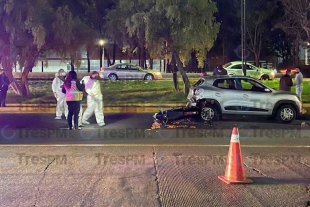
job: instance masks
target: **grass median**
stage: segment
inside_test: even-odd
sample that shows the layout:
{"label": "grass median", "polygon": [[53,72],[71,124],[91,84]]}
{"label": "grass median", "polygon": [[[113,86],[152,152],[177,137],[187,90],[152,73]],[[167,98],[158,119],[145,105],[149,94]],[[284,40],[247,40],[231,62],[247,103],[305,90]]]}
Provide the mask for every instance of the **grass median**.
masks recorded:
{"label": "grass median", "polygon": [[[147,104],[161,105],[168,104],[185,104],[187,95],[181,92],[175,92],[172,80],[157,80],[148,82],[142,81],[118,81],[114,82],[106,81],[102,81],[102,89],[105,105],[124,105]],[[16,104],[20,103],[29,104],[43,104],[56,103],[51,88],[52,81],[29,81],[29,88],[31,92],[31,97],[27,98],[16,95],[11,88],[8,92],[7,101],[8,104]],[[309,82],[304,82],[304,85],[302,97],[304,103],[310,103],[310,95]],[[264,83],[272,88],[279,89],[279,80],[274,80],[270,81],[263,81]],[[191,77],[190,81],[192,85],[199,79]],[[179,80],[179,88],[183,90],[183,84],[181,80]],[[295,87],[292,87],[292,91],[295,91]]]}

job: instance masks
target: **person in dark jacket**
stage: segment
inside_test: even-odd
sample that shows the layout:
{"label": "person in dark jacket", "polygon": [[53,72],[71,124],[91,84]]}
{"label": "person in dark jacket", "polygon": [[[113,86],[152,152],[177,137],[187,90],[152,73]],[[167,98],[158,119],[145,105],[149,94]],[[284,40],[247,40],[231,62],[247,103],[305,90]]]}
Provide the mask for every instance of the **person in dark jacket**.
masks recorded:
{"label": "person in dark jacket", "polygon": [[213,75],[228,75],[227,70],[225,69],[221,66],[217,66],[214,70]]}
{"label": "person in dark jacket", "polygon": [[7,95],[8,87],[10,84],[9,79],[6,75],[3,68],[2,70],[1,68],[0,73],[0,107],[5,107],[5,104]]}
{"label": "person in dark jacket", "polygon": [[293,83],[291,75],[291,71],[289,68],[286,72],[286,74],[281,77],[280,82],[280,90],[285,91],[291,92],[291,88],[293,85]]}
{"label": "person in dark jacket", "polygon": [[83,85],[81,85],[77,78],[77,75],[75,71],[70,71],[67,76],[62,88],[62,92],[66,94],[66,100],[68,107],[68,115],[67,120],[69,128],[69,130],[73,130],[72,119],[74,115],[74,128],[77,129],[81,129],[78,124],[79,116],[81,101],[83,97]]}
{"label": "person in dark jacket", "polygon": [[[224,75],[228,75],[227,70],[225,69],[220,65],[221,66],[217,66],[214,70],[213,75],[217,76]],[[218,80],[218,87],[224,87],[224,80]]]}

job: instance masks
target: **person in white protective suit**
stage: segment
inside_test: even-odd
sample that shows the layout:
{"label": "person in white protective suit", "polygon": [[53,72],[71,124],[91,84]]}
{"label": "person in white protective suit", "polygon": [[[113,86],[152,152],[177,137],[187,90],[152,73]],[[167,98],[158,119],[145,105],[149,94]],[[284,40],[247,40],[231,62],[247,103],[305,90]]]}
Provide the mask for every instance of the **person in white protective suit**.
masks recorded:
{"label": "person in white protective suit", "polygon": [[296,93],[300,99],[301,101],[302,99],[303,83],[303,74],[301,73],[299,68],[298,67],[294,70],[296,70],[295,80],[295,84],[294,84],[296,87]]}
{"label": "person in white protective suit", "polygon": [[[80,106],[79,118],[78,123],[79,123],[79,127],[83,127],[82,119],[83,117],[83,111],[82,102]],[[88,81],[90,78],[90,76],[85,76],[85,78],[84,76],[80,82],[84,89],[85,91],[85,86]],[[84,97],[83,98],[84,100]]]}
{"label": "person in white protective suit", "polygon": [[92,72],[90,78],[85,85],[85,90],[88,95],[87,96],[87,109],[84,111],[82,121],[83,124],[90,124],[88,120],[95,112],[96,121],[99,126],[105,126],[104,116],[103,111],[103,96],[101,92],[101,88],[99,78],[100,80],[99,74],[97,71],[93,71],[95,72]]}
{"label": "person in white protective suit", "polygon": [[64,110],[64,114],[67,119],[68,113],[68,107],[65,98],[65,94],[62,93],[62,86],[63,86],[66,74],[67,73],[63,70],[65,69],[61,69],[55,74],[55,78],[53,79],[52,86],[52,90],[57,101],[56,110],[56,115],[55,119],[62,119],[63,110]]}

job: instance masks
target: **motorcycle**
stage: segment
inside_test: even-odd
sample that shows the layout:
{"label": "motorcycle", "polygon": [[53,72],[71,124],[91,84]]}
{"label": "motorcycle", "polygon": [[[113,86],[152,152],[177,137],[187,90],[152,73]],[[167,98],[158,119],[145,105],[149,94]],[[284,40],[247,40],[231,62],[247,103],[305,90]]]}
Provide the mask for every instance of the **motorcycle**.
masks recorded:
{"label": "motorcycle", "polygon": [[162,110],[162,109],[157,113],[155,113],[153,117],[156,122],[163,124],[167,124],[172,122],[175,121],[188,118],[194,118],[198,119],[200,116],[200,111],[198,107],[194,107],[192,106],[188,103],[186,106],[186,107],[173,108],[168,110]]}

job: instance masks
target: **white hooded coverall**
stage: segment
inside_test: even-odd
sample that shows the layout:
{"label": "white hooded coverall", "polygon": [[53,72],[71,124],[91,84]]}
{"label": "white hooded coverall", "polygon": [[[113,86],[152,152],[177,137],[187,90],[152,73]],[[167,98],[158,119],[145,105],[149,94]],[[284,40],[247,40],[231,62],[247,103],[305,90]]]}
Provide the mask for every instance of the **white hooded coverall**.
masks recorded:
{"label": "white hooded coverall", "polygon": [[[79,121],[79,126],[81,126],[82,125],[83,111],[82,103],[81,102],[79,116],[79,120],[78,123]],[[85,86],[90,78],[90,76],[87,76],[83,77],[83,78],[80,82],[82,85],[84,82]]]}
{"label": "white hooded coverall", "polygon": [[297,73],[295,76],[296,92],[296,93],[300,99],[301,100],[302,100],[302,96],[303,84],[303,76],[301,72]]}
{"label": "white hooded coverall", "polygon": [[101,92],[101,89],[99,80],[89,79],[85,85],[85,90],[87,93],[87,109],[84,111],[83,116],[83,122],[86,121],[95,113],[96,120],[98,125],[105,125],[104,119],[103,108],[103,96]]}
{"label": "white hooded coverall", "polygon": [[67,119],[68,113],[68,108],[65,97],[67,96],[63,93],[62,92],[62,85],[65,83],[59,78],[59,74],[57,73],[56,73],[52,83],[52,89],[53,93],[56,93],[56,97],[55,97],[57,101],[56,110],[56,117],[61,117],[63,113],[63,108],[64,110],[65,116]]}

